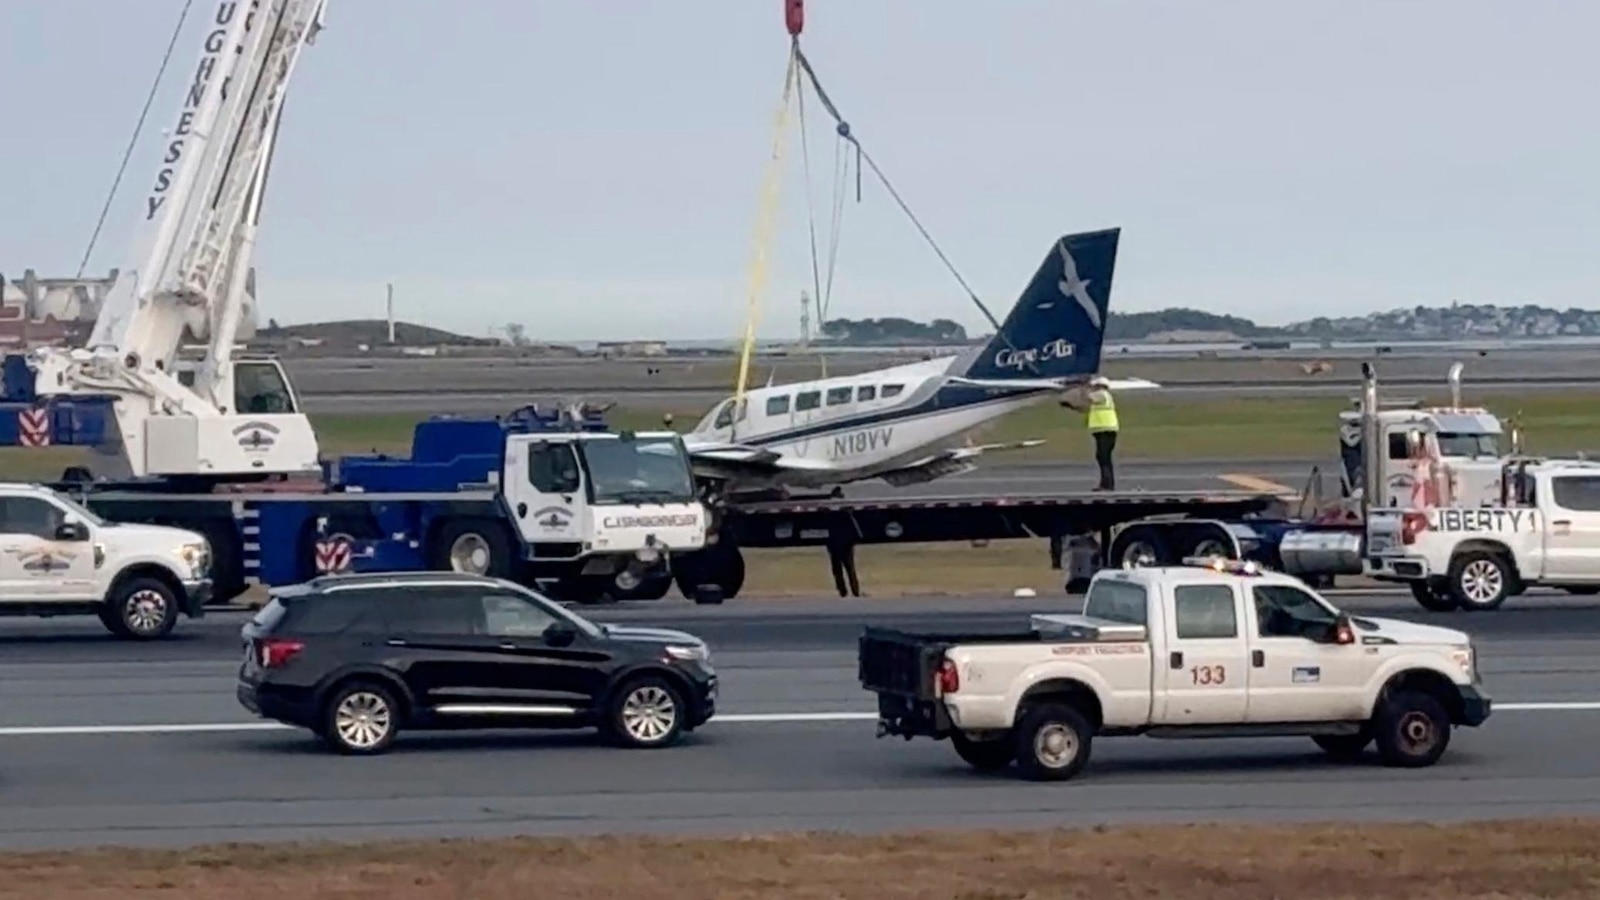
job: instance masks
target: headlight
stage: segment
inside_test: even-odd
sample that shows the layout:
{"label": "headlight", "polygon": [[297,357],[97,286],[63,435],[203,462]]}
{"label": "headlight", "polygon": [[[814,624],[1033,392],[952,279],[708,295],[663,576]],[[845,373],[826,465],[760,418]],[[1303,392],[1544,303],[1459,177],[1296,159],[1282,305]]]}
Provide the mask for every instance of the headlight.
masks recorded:
{"label": "headlight", "polygon": [[209,564],[209,549],[206,543],[189,543],[178,547],[177,554],[196,574],[203,574]]}
{"label": "headlight", "polygon": [[1475,684],[1479,682],[1478,672],[1476,668],[1476,658],[1475,651],[1470,643],[1465,648],[1457,649],[1452,653],[1453,659],[1468,679]]}
{"label": "headlight", "polygon": [[710,662],[710,653],[708,647],[701,645],[666,645],[664,651],[669,658],[680,660]]}

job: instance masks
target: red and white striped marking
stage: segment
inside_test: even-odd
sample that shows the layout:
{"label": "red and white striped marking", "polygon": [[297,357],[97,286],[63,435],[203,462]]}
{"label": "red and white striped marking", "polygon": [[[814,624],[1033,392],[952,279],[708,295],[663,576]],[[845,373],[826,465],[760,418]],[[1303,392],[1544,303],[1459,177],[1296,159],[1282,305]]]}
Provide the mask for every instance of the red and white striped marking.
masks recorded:
{"label": "red and white striped marking", "polygon": [[38,447],[49,446],[51,442],[51,431],[48,411],[44,409],[25,409],[18,412],[19,438],[20,447]]}
{"label": "red and white striped marking", "polygon": [[316,542],[315,565],[319,573],[331,574],[346,571],[351,565],[351,546],[347,540],[337,537]]}

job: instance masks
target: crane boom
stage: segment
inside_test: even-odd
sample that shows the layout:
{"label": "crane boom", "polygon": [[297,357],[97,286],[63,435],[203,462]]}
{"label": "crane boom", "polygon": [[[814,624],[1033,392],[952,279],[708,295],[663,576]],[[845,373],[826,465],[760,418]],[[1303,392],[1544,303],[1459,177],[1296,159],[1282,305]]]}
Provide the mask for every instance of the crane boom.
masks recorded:
{"label": "crane boom", "polygon": [[[234,363],[232,347],[249,301],[250,267],[265,189],[289,82],[301,53],[321,28],[327,0],[221,0],[207,26],[200,54],[142,210],[131,259],[110,290],[84,350],[39,349],[30,357],[39,396],[110,395],[116,398],[117,439],[98,449],[102,457],[121,457],[118,475],[250,475],[316,471],[318,447],[307,418],[297,410],[287,378],[276,360]],[[187,332],[206,343],[203,359],[188,369],[177,357]]]}

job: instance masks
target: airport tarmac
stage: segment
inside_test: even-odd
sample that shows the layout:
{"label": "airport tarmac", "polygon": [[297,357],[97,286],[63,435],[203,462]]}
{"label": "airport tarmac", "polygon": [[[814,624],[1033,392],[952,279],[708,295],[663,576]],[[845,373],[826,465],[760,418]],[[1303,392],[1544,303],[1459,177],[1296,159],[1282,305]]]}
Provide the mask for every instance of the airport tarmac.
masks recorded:
{"label": "airport tarmac", "polygon": [[1600,814],[1600,665],[1600,606],[1535,591],[1490,614],[1432,615],[1394,594],[1339,595],[1335,601],[1369,615],[1388,615],[1468,629],[1479,644],[1484,678],[1498,708],[1485,727],[1458,731],[1449,754],[1434,768],[1414,771],[1329,763],[1304,739],[1161,741],[1133,738],[1098,741],[1089,768],[1074,783],[1041,786],[970,771],[944,742],[873,739],[872,699],[855,682],[854,639],[863,622],[945,630],[1011,628],[1053,600],[745,601],[718,609],[676,603],[608,610],[598,619],[682,626],[710,640],[723,683],[721,714],[682,746],[656,752],[607,749],[586,734],[408,735],[384,758],[344,758],[323,751],[307,734],[251,719],[233,700],[240,615],[207,617],[163,644],[131,645],[106,638],[93,622],[0,622],[0,846],[10,849],[116,844],[175,845],[227,841],[647,832],[726,833],[812,828],[874,831],[895,828],[1021,827],[1153,821],[1463,819]]}
{"label": "airport tarmac", "polygon": [[[732,392],[734,361],[729,357],[601,360],[547,359],[496,357],[376,357],[363,359],[289,356],[285,364],[307,411],[323,413],[393,413],[450,410],[466,414],[502,413],[524,402],[554,403],[576,399],[622,399],[628,406],[681,412],[706,410]],[[1269,354],[1208,357],[1107,357],[1103,371],[1112,376],[1138,375],[1159,381],[1166,391],[1196,398],[1268,394],[1279,397],[1351,395],[1359,375],[1359,359],[1330,357],[1331,370],[1308,374],[1303,367],[1315,360],[1304,353],[1292,357]],[[1466,392],[1593,390],[1600,387],[1600,376],[1592,369],[1593,348],[1496,351],[1485,357],[1467,356]],[[1441,396],[1451,356],[1415,353],[1378,356],[1379,373],[1388,390]],[[816,357],[760,358],[753,367],[752,383],[801,380],[821,375]],[[828,358],[828,375],[844,375],[919,358],[856,353]]]}

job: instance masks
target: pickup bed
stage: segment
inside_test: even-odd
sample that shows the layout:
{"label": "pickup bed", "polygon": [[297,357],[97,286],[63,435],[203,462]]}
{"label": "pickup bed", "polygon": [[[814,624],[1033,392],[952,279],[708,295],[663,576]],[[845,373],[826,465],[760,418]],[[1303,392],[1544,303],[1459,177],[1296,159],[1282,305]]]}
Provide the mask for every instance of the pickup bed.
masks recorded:
{"label": "pickup bed", "polygon": [[1466,634],[1454,630],[1343,614],[1294,578],[1274,573],[1241,576],[1193,566],[1101,571],[1091,584],[1082,615],[1035,615],[1027,632],[931,635],[868,626],[858,641],[858,677],[862,687],[878,695],[878,736],[949,738],[962,759],[979,769],[1003,769],[1014,763],[1023,776],[1044,781],[1071,778],[1087,761],[1096,736],[1207,737],[1308,736],[1335,758],[1354,758],[1374,740],[1388,765],[1421,766],[1433,764],[1448,746],[1452,726],[1477,726],[1489,716],[1490,703],[1479,687],[1474,651]]}

